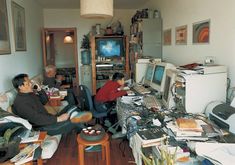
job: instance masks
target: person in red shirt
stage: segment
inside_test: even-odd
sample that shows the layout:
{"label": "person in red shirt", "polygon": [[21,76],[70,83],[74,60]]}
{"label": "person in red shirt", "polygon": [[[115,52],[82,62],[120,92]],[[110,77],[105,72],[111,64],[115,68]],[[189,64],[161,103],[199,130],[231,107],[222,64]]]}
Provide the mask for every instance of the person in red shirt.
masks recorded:
{"label": "person in red shirt", "polygon": [[112,106],[113,106],[116,101],[117,98],[122,96],[127,95],[128,92],[123,90],[122,91],[122,86],[123,88],[125,82],[124,79],[124,75],[121,73],[117,73],[119,72],[113,74],[112,80],[107,81],[104,86],[100,88],[95,97],[95,101],[94,99],[96,110],[102,112],[106,111]]}

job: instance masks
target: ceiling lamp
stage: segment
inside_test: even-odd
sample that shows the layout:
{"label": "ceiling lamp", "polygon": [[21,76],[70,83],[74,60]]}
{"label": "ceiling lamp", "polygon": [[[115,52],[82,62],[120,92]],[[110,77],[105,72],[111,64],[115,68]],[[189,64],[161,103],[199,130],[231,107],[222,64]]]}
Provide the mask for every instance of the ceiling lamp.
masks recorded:
{"label": "ceiling lamp", "polygon": [[69,32],[66,32],[66,36],[64,38],[64,43],[69,44],[73,43],[73,38],[72,37],[73,33]]}
{"label": "ceiling lamp", "polygon": [[81,17],[88,18],[109,18],[113,16],[113,0],[80,0],[80,11]]}

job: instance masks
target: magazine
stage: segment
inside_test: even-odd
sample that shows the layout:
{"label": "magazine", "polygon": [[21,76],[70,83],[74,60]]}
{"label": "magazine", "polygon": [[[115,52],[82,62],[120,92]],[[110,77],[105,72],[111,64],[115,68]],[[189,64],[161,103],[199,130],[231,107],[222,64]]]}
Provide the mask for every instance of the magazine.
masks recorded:
{"label": "magazine", "polygon": [[34,153],[35,149],[39,147],[39,144],[30,144],[20,151],[20,153],[16,155],[16,156],[9,160],[13,163],[15,163],[15,165],[20,165],[33,160],[34,156]]}
{"label": "magazine", "polygon": [[34,131],[29,130],[25,131],[20,137],[21,137],[21,143],[26,143],[38,141],[40,133],[40,131]]}

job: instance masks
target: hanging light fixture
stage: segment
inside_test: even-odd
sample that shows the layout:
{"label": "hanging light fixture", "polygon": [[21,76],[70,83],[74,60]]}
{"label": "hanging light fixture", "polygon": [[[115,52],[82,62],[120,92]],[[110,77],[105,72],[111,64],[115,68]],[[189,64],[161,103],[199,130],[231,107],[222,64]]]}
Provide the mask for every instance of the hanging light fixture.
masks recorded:
{"label": "hanging light fixture", "polygon": [[88,18],[109,18],[113,16],[113,0],[80,0],[80,11],[81,17]]}
{"label": "hanging light fixture", "polygon": [[66,32],[66,36],[64,38],[64,43],[68,44],[69,42],[69,44],[72,43],[73,43],[73,37],[72,39],[73,33],[71,32]]}

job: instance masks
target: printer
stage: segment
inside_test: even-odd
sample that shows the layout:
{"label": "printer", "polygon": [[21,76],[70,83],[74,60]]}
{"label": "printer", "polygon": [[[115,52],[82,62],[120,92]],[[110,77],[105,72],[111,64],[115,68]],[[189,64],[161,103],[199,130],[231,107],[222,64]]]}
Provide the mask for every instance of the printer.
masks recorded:
{"label": "printer", "polygon": [[227,104],[221,102],[215,101],[210,103],[209,103],[206,108],[205,113],[209,118],[210,120],[215,122],[215,124],[216,124],[222,128],[224,128],[228,130],[230,132],[234,134],[235,134],[235,108]]}

